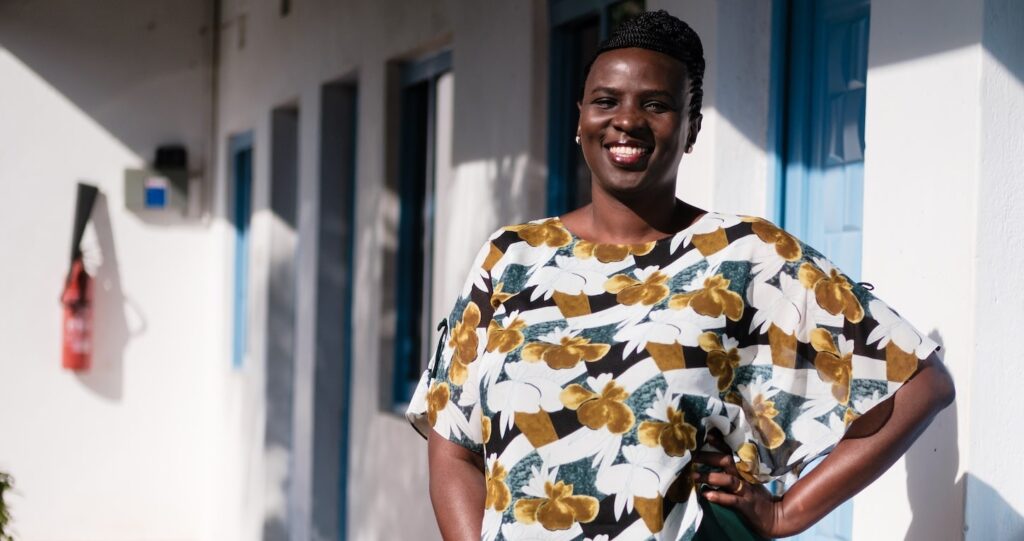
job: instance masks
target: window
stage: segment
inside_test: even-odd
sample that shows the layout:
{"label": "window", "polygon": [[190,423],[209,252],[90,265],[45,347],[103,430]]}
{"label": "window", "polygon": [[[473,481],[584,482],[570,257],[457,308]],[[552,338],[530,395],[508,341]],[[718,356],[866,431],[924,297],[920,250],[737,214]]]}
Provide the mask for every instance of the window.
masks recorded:
{"label": "window", "polygon": [[453,77],[451,71],[451,52],[445,51],[416,61],[399,63],[393,66],[393,76],[397,83],[393,103],[397,113],[392,124],[391,140],[395,143],[396,152],[392,153],[389,187],[397,207],[397,220],[392,219],[394,245],[385,249],[385,289],[391,292],[384,295],[385,327],[391,327],[391,335],[385,330],[383,354],[393,359],[391,408],[403,409],[411,397],[430,352],[430,339],[433,328],[430,321],[434,183],[438,172],[450,161],[438,152],[438,148],[449,148],[445,141],[451,135],[438,127],[449,125],[442,116],[450,115],[453,91]]}
{"label": "window", "polygon": [[251,217],[252,175],[253,152],[252,147],[252,134],[251,132],[231,137],[228,146],[229,150],[231,189],[229,215],[234,227],[235,236],[233,305],[232,366],[238,368],[242,366],[247,350],[247,319],[249,236]]}
{"label": "window", "polygon": [[583,70],[596,51],[598,46],[619,24],[644,12],[644,0],[550,0],[551,31],[549,125],[548,135],[549,175],[547,215],[559,215],[590,202],[590,172],[574,142],[578,117],[577,103],[583,82]]}
{"label": "window", "polygon": [[344,539],[347,517],[348,436],[350,427],[352,302],[355,218],[358,90],[355,80],[348,78],[321,86],[320,119],[320,177],[317,261],[315,374],[313,399],[312,494],[311,518],[318,539]]}

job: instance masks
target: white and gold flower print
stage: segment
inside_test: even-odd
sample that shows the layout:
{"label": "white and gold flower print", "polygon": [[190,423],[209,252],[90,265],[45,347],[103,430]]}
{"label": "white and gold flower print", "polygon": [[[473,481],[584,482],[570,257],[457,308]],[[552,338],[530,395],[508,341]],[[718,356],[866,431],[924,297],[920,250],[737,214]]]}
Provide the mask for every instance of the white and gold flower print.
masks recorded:
{"label": "white and gold flower print", "polygon": [[568,369],[575,368],[580,362],[593,362],[601,359],[607,354],[610,348],[609,344],[591,343],[590,339],[580,336],[580,331],[572,331],[567,328],[563,328],[543,336],[536,342],[532,342],[523,347],[522,360],[529,362],[542,362],[554,369]]}
{"label": "white and gold flower print", "polygon": [[739,366],[749,363],[751,355],[748,350],[739,348],[739,341],[724,334],[720,336],[713,332],[705,332],[700,335],[698,339],[700,347],[707,353],[706,363],[711,374],[717,378],[718,391],[723,392],[730,388],[734,380],[736,371]]}
{"label": "white and gold flower print", "polygon": [[831,384],[833,397],[842,405],[848,405],[850,395],[853,366],[852,362],[854,343],[841,335],[835,337],[826,329],[818,328],[811,332],[811,345],[817,353],[814,360],[814,364],[822,381]]}
{"label": "white and gold flower print", "polygon": [[481,249],[449,320],[436,379],[424,393],[427,419],[437,434],[485,457],[485,511],[480,535],[484,541],[523,540],[688,539],[702,514],[693,485],[680,481],[694,452],[709,449],[705,435],[710,430],[721,432],[746,483],[761,483],[796,475],[806,464],[829,452],[858,417],[891,396],[937,346],[881,301],[790,234],[763,219],[710,213],[668,239],[633,245],[591,243],[574,236],[557,217],[500,229]]}
{"label": "white and gold flower print", "polygon": [[642,269],[636,269],[633,273],[636,277],[625,274],[617,274],[608,279],[604,285],[605,290],[616,295],[616,299],[619,304],[630,306],[636,305],[653,306],[668,296],[669,290],[666,284],[669,277],[660,271],[659,266],[650,266]]}
{"label": "white and gold flower print", "polygon": [[625,403],[630,394],[617,382],[612,379],[612,375],[605,373],[596,377],[587,377],[586,386],[578,384],[571,384],[561,391],[559,398],[566,408],[577,411],[578,419],[582,425],[594,431],[605,427],[611,433],[622,434],[630,430],[635,423],[635,416],[629,405]]}
{"label": "white and gold flower print", "polygon": [[653,419],[643,421],[638,428],[638,438],[641,444],[650,447],[660,447],[669,456],[681,457],[686,456],[688,452],[696,449],[696,441],[697,429],[685,420],[684,412],[672,401],[670,401],[664,391],[659,388],[652,406],[644,413]]}
{"label": "white and gold flower print", "polygon": [[582,260],[593,258],[602,263],[620,262],[625,260],[632,255],[646,255],[653,249],[656,244],[655,242],[632,244],[620,244],[594,243],[580,239],[575,245],[573,251],[574,256]]}
{"label": "white and gold flower print", "polygon": [[596,518],[599,507],[599,501],[594,496],[574,494],[574,485],[557,479],[558,467],[548,470],[542,466],[532,468],[532,475],[528,484],[520,490],[527,496],[517,501],[514,508],[514,515],[517,522],[528,525],[538,523],[547,530],[567,530],[579,523],[591,522]]}
{"label": "white and gold flower print", "polygon": [[749,292],[750,305],[757,309],[750,325],[750,331],[758,330],[761,334],[767,333],[772,326],[787,335],[793,335],[802,319],[806,296],[806,291],[800,282],[786,274],[780,274],[778,287],[764,282],[754,282],[751,286]]}
{"label": "white and gold flower print", "polygon": [[789,465],[799,464],[809,457],[815,457],[835,444],[840,437],[845,433],[846,425],[842,417],[833,412],[828,415],[824,423],[809,415],[801,415],[791,424],[791,430],[794,437],[800,444],[787,461]]}
{"label": "white and gold flower print", "polygon": [[427,396],[428,412],[428,420],[435,431],[447,439],[458,438],[470,432],[470,425],[463,412],[451,399],[451,390],[448,384],[443,382],[438,382],[431,386]]}
{"label": "white and gold flower print", "polygon": [[614,494],[614,511],[616,518],[621,518],[624,513],[632,513],[635,507],[652,532],[659,532],[662,527],[662,498],[688,460],[674,460],[663,452],[661,448],[654,448],[641,445],[631,445],[622,447],[623,462],[598,471],[596,479],[596,486],[599,491],[608,494]]}
{"label": "white and gold flower print", "polygon": [[560,255],[555,257],[555,265],[542,267],[532,274],[526,284],[526,288],[533,287],[530,298],[533,302],[541,297],[546,300],[551,299],[557,292],[567,296],[577,296],[582,294],[588,296],[598,295],[604,292],[604,284],[610,274],[622,270],[623,265],[602,263],[595,260],[582,260]]}
{"label": "white and gold flower print", "polygon": [[860,322],[864,315],[864,311],[859,301],[852,291],[853,286],[843,274],[826,260],[814,257],[813,262],[804,262],[799,269],[798,276],[801,283],[808,289],[813,291],[817,304],[833,315],[842,314],[848,320],[854,323]]}
{"label": "white and gold flower print", "polygon": [[564,530],[549,530],[539,523],[526,524],[521,522],[511,522],[503,525],[501,530],[504,538],[510,541],[573,541],[579,538],[583,532],[578,523],[569,528]]}
{"label": "white and gold flower print", "polygon": [[749,384],[737,386],[738,393],[742,400],[741,405],[751,425],[755,427],[758,438],[767,449],[773,449],[781,445],[785,440],[784,430],[775,422],[775,418],[779,413],[772,398],[778,394],[781,390],[770,385],[761,378],[757,378]]}
{"label": "white and gold flower print", "polygon": [[869,303],[870,312],[878,324],[867,337],[867,344],[877,343],[877,349],[884,349],[887,365],[887,376],[889,381],[904,382],[916,371],[919,359],[923,359],[938,346],[934,341],[918,332],[915,328],[889,308],[884,302],[876,299]]}
{"label": "white and gold flower print", "polygon": [[678,310],[667,309],[651,311],[646,322],[621,328],[614,336],[614,341],[626,343],[623,352],[623,359],[644,350],[654,358],[662,370],[686,368],[681,346],[696,346],[700,335],[708,329],[721,328],[724,324],[724,317],[713,317],[701,315],[690,309]]}
{"label": "white and gold flower print", "polygon": [[487,394],[487,405],[490,410],[497,413],[500,434],[504,435],[515,423],[532,440],[550,442],[557,439],[547,413],[562,410],[563,406],[560,396],[564,385],[587,371],[581,366],[574,369],[554,370],[543,364],[520,361],[506,364],[503,369],[508,378],[493,384]]}
{"label": "white and gold flower print", "polygon": [[688,285],[684,287],[684,292],[673,295],[669,302],[669,308],[679,310],[689,307],[699,314],[716,318],[724,315],[733,321],[737,321],[741,318],[744,308],[744,302],[742,296],[728,288],[732,282],[718,271],[718,267],[711,267],[703,272],[697,274],[696,278]]}
{"label": "white and gold flower print", "polygon": [[705,257],[715,253],[726,247],[729,243],[725,234],[725,230],[736,225],[740,222],[740,217],[732,215],[713,213],[708,213],[680,234],[673,236],[670,245],[670,252],[675,253],[679,247],[686,247],[692,243],[697,245],[698,249]]}

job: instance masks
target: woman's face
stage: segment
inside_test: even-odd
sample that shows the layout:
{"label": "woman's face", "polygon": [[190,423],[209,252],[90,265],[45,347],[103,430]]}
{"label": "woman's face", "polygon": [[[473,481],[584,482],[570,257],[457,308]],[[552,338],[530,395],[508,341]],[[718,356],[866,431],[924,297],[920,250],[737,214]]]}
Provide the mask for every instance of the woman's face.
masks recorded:
{"label": "woman's face", "polygon": [[[638,48],[623,48],[601,53],[594,62],[585,83],[583,98],[579,104],[580,116],[578,132],[583,153],[597,187],[611,194],[636,195],[654,186],[674,185],[679,162],[683,154],[691,148],[700,125],[700,116],[688,118],[687,79],[683,63],[665,54]],[[663,191],[653,189],[652,195]]]}

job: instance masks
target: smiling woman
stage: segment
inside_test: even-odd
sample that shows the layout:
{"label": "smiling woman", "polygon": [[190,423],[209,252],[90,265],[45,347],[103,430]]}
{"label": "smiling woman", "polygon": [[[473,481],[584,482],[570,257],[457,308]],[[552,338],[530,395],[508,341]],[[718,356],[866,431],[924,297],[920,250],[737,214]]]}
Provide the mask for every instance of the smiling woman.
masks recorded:
{"label": "smiling woman", "polygon": [[[853,282],[820,253],[764,219],[705,211],[674,197],[679,163],[698,141],[703,62],[700,40],[686,24],[660,10],[626,22],[601,46],[588,70],[579,105],[578,141],[591,172],[592,203],[564,215],[501,228],[483,245],[448,322],[452,338],[440,345],[438,375],[428,391],[430,494],[445,539],[740,539],[780,537],[803,531],[886,470],[953,396],[951,380],[935,356],[937,346],[861,285]],[[764,483],[798,475],[804,465],[831,452],[828,458],[780,497],[770,494]]]}

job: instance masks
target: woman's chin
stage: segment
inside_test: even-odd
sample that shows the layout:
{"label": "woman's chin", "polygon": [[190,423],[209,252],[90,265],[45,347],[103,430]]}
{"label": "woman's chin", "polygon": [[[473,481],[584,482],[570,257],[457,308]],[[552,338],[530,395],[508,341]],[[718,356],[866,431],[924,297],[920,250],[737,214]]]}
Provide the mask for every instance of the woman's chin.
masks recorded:
{"label": "woman's chin", "polygon": [[628,195],[633,196],[641,194],[650,190],[656,183],[652,182],[642,173],[637,174],[617,175],[604,181],[599,181],[603,189],[610,194],[615,195]]}

